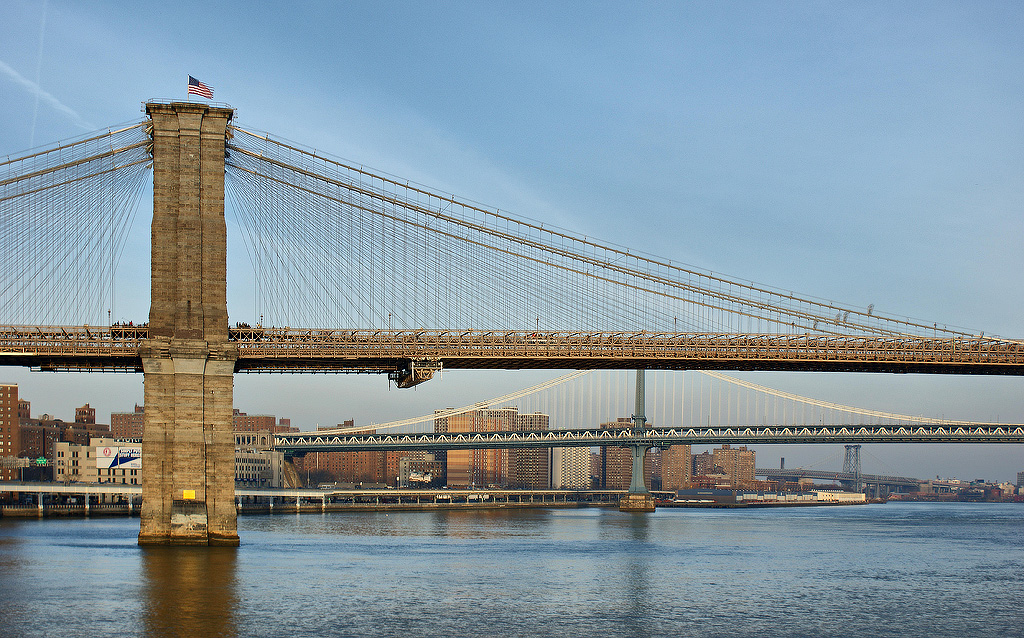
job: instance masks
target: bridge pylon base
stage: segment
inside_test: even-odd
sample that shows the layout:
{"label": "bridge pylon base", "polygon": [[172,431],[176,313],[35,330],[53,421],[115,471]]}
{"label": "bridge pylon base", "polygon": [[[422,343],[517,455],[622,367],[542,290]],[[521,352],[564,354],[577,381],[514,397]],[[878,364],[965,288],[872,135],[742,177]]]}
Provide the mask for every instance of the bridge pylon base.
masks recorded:
{"label": "bridge pylon base", "polygon": [[649,492],[645,494],[627,494],[619,501],[619,510],[625,512],[645,513],[654,512],[656,508],[654,498]]}
{"label": "bridge pylon base", "polygon": [[232,406],[235,351],[226,344],[217,345],[202,341],[156,338],[146,343],[143,361],[145,374],[145,418],[142,476],[143,498],[139,545],[202,545],[239,546],[234,493],[235,468]]}

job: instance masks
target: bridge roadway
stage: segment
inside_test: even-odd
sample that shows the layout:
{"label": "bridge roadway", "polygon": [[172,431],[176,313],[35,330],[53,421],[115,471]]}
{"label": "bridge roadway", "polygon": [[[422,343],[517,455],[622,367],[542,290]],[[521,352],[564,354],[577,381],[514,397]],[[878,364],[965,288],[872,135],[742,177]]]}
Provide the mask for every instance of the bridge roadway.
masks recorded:
{"label": "bridge roadway", "polygon": [[[777,334],[478,330],[375,330],[299,329],[287,328],[231,328],[228,341],[238,349],[234,372],[333,372],[399,373],[417,365],[427,371],[437,367],[463,369],[702,369],[1024,375],[1024,341],[984,337],[891,337],[806,334]],[[0,364],[52,371],[142,371],[141,349],[150,332],[146,326],[0,326]]]}
{"label": "bridge roadway", "polygon": [[671,445],[831,443],[1024,443],[1024,425],[983,425],[950,423],[942,425],[877,426],[865,425],[761,426],[645,428],[637,435],[631,428],[459,433],[409,433],[351,434],[324,432],[275,434],[275,449],[294,455],[300,455],[310,452],[388,450],[434,450],[557,447],[642,446],[666,447]]}

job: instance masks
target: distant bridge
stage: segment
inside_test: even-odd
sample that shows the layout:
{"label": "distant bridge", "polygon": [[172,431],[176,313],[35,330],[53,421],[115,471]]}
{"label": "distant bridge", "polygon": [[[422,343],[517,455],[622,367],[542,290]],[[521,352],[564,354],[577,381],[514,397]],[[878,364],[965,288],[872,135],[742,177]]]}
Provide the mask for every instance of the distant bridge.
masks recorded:
{"label": "distant bridge", "polygon": [[822,426],[807,426],[670,428],[646,428],[639,432],[631,428],[528,431],[399,434],[285,433],[275,435],[275,448],[297,456],[310,452],[386,450],[433,450],[556,447],[643,446],[667,447],[672,445],[749,444],[838,443],[1024,443],[1024,425],[986,425],[968,426],[946,425],[894,426]]}
{"label": "distant bridge", "polygon": [[915,478],[866,474],[858,474],[850,472],[839,472],[798,468],[787,469],[773,468],[755,468],[755,476],[762,476],[769,480],[777,481],[787,479],[794,481],[804,478],[816,480],[827,480],[853,484],[859,480],[862,484],[877,485],[886,485],[896,487],[916,487],[920,485],[921,481]]}

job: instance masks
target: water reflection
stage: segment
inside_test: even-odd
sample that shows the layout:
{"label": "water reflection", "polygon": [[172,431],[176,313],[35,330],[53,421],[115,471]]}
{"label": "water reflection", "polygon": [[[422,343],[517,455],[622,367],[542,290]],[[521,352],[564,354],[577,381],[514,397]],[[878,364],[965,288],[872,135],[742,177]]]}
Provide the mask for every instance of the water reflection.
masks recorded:
{"label": "water reflection", "polygon": [[647,542],[650,524],[650,515],[641,513],[633,513],[628,516],[627,520],[627,524],[630,530],[632,539],[638,542]]}
{"label": "water reflection", "polygon": [[0,636],[228,636],[598,636],[604,637],[685,636],[692,638],[783,636],[887,636],[898,626],[901,638],[967,637],[992,638],[1021,635],[1020,594],[1024,589],[1024,511],[1018,504],[892,504],[851,508],[732,510],[667,509],[641,516],[600,508],[478,514],[460,511],[245,517],[239,520],[242,548],[138,548],[138,519],[0,521]]}
{"label": "water reflection", "polygon": [[145,582],[144,619],[145,635],[152,637],[200,637],[209,636],[232,637],[237,636],[237,622],[236,615],[239,603],[236,588],[236,571],[237,549],[212,547],[146,547],[142,551]]}
{"label": "water reflection", "polygon": [[628,515],[627,523],[633,545],[632,550],[626,553],[624,576],[624,593],[626,597],[624,604],[628,609],[623,618],[630,636],[650,636],[651,608],[651,576],[649,563],[652,552],[649,544],[650,516],[646,514],[634,513]]}

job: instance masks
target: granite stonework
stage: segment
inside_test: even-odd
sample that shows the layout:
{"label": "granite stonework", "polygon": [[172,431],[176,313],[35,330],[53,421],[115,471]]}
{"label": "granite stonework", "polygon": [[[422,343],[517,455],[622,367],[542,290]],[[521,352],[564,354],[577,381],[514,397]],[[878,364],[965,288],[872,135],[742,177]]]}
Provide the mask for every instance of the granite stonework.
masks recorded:
{"label": "granite stonework", "polygon": [[237,348],[229,342],[226,297],[226,226],[224,216],[225,146],[233,110],[200,103],[149,103],[145,105],[152,122],[154,189],[154,207],[152,229],[152,297],[149,323],[150,337],[141,347],[145,384],[145,418],[142,479],[143,498],[139,544],[200,545],[238,545],[234,496],[233,377]]}

